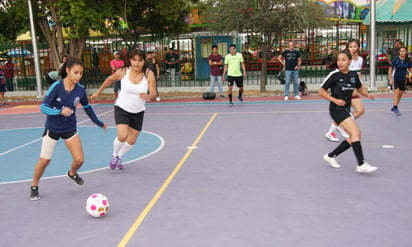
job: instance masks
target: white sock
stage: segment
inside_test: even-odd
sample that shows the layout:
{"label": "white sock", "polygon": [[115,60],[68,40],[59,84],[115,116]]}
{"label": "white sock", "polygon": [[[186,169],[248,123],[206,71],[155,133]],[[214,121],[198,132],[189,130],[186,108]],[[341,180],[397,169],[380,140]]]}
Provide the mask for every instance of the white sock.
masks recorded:
{"label": "white sock", "polygon": [[120,157],[118,158],[121,158],[132,149],[133,145],[131,145],[126,142],[125,142],[121,150],[120,151],[118,156]]}
{"label": "white sock", "polygon": [[337,126],[333,123],[332,123],[328,132],[329,133],[330,133],[334,132],[337,128]]}
{"label": "white sock", "polygon": [[120,142],[117,137],[114,139],[113,146],[113,156],[119,156],[120,152],[121,149],[125,146],[126,142]]}

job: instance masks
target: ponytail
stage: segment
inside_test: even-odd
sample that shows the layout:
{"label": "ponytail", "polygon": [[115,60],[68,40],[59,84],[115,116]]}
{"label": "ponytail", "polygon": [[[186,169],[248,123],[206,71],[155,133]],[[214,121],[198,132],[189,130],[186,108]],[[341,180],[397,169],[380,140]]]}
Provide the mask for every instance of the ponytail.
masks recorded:
{"label": "ponytail", "polygon": [[61,77],[63,79],[67,77],[67,73],[66,68],[72,69],[71,68],[75,65],[79,65],[83,67],[84,67],[83,62],[79,59],[74,57],[70,57],[61,67],[59,70],[59,74]]}

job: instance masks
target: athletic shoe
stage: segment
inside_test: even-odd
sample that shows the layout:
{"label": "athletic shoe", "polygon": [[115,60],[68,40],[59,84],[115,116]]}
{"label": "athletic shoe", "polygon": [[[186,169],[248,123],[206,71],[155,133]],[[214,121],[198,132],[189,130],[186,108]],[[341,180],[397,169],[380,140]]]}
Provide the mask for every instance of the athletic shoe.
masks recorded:
{"label": "athletic shoe", "polygon": [[392,108],[391,111],[393,113],[396,115],[400,115],[400,110],[399,112],[398,108]]}
{"label": "athletic shoe", "polygon": [[68,171],[67,176],[71,179],[76,183],[76,185],[80,186],[80,187],[84,185],[84,181],[78,174],[77,172],[74,176],[72,176],[70,175],[70,171]]}
{"label": "athletic shoe", "polygon": [[357,172],[360,173],[370,173],[375,171],[379,168],[377,167],[375,167],[371,165],[366,162],[364,162],[361,166],[357,166],[356,169]]}
{"label": "athletic shoe", "polygon": [[339,140],[336,136],[336,134],[332,132],[329,132],[325,134],[325,137],[329,140],[333,142],[339,142]]}
{"label": "athletic shoe", "polygon": [[302,98],[298,95],[297,95],[294,97],[296,100],[300,100]]}
{"label": "athletic shoe", "polygon": [[156,97],[156,101],[160,101],[161,100],[160,97]]}
{"label": "athletic shoe", "polygon": [[233,107],[233,102],[229,102],[229,107]]}
{"label": "athletic shoe", "polygon": [[243,103],[243,98],[239,96],[237,97],[239,101]]}
{"label": "athletic shoe", "polygon": [[30,192],[31,191],[30,195],[30,199],[33,201],[38,200],[40,199],[38,186],[31,186]]}
{"label": "athletic shoe", "polygon": [[285,96],[284,99],[284,101],[288,101],[288,96]]}
{"label": "athletic shoe", "polygon": [[112,157],[109,163],[109,168],[113,170],[114,169],[115,169],[118,163],[119,157],[117,156],[113,156],[112,154]]}
{"label": "athletic shoe", "polygon": [[225,97],[222,93],[220,96],[222,98],[226,98],[226,95]]}
{"label": "athletic shoe", "polygon": [[116,167],[121,170],[123,169],[123,164],[121,162],[121,158],[119,157],[117,161]]}
{"label": "athletic shoe", "polygon": [[344,138],[349,138],[350,136],[343,127],[339,126],[337,126],[337,129]]}
{"label": "athletic shoe", "polygon": [[336,168],[340,168],[341,166],[337,163],[336,158],[332,157],[329,157],[328,154],[325,154],[323,158],[331,167]]}

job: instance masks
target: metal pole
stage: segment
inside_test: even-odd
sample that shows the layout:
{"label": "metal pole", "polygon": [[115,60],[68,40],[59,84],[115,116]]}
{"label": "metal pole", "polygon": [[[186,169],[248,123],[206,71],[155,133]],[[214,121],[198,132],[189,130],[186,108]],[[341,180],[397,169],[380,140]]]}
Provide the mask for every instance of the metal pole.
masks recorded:
{"label": "metal pole", "polygon": [[37,88],[38,94],[37,98],[42,98],[42,87],[41,76],[39,58],[38,53],[36,36],[32,9],[31,0],[28,0],[29,15],[30,19],[30,24],[32,39],[33,53],[33,57],[35,68],[35,73]]}
{"label": "metal pole", "polygon": [[374,91],[376,91],[376,84],[375,75],[376,77],[375,68],[375,63],[376,43],[376,0],[371,0],[370,17],[370,27],[371,25],[370,34],[371,45],[370,58],[370,89]]}

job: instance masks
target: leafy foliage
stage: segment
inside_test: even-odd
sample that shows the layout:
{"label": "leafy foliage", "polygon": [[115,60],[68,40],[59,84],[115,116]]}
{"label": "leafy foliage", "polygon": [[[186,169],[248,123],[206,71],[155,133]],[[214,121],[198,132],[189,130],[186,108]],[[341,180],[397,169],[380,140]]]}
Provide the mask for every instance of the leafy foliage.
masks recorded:
{"label": "leafy foliage", "polygon": [[263,61],[261,75],[261,91],[265,90],[265,85],[266,63],[270,49],[276,40],[280,38],[282,34],[293,32],[301,32],[308,29],[319,28],[327,24],[324,8],[314,1],[310,0],[223,0],[217,1],[209,0],[207,2],[208,8],[203,14],[210,25],[210,29],[220,33],[233,31],[242,32],[247,32],[252,42],[256,44],[263,52]]}

